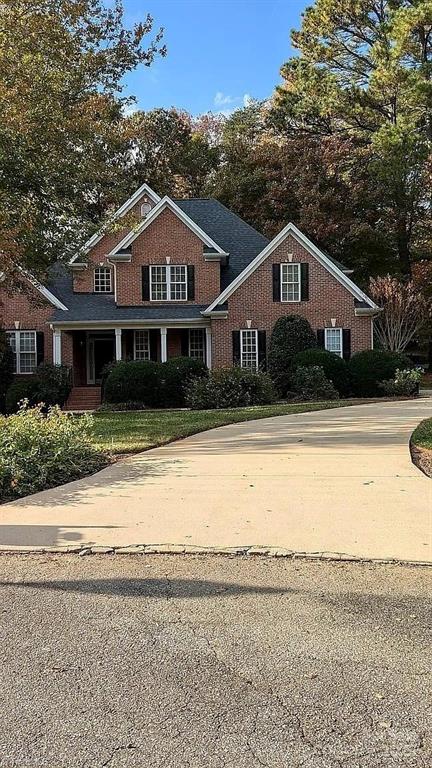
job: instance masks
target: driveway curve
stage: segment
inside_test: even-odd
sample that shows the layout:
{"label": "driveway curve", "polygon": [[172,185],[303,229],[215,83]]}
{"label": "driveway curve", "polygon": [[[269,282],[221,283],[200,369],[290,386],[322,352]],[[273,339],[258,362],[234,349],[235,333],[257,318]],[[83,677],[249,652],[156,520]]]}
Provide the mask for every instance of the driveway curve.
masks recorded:
{"label": "driveway curve", "polygon": [[93,476],[0,507],[0,548],[6,550],[91,545],[114,547],[141,545],[175,545],[204,548],[275,547],[302,553],[337,553],[355,557],[432,562],[432,482],[410,463],[409,436],[420,420],[432,414],[432,400],[424,398],[414,401],[380,403],[271,418],[222,427],[128,458]]}

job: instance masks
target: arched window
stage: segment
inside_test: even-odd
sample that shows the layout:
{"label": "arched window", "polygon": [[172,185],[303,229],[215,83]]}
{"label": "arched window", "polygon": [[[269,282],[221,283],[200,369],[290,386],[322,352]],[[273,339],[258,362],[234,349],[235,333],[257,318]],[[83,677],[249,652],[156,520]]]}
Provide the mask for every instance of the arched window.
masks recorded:
{"label": "arched window", "polygon": [[144,218],[146,217],[151,210],[152,207],[150,203],[148,202],[143,202],[141,206],[141,217]]}
{"label": "arched window", "polygon": [[94,275],[94,291],[104,293],[112,293],[112,285],[111,268],[104,266],[100,266],[95,268]]}

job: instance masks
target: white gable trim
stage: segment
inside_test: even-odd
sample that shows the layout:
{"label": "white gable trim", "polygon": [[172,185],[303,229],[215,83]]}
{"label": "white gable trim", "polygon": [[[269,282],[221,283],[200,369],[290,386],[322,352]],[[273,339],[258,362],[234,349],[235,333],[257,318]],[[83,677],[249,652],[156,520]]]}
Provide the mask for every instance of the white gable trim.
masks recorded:
{"label": "white gable trim", "polygon": [[[44,286],[32,275],[26,270],[21,267],[17,267],[22,273],[35,288],[54,306],[58,309],[65,311],[68,311],[68,308],[48,289]],[[0,275],[0,281],[5,277],[2,272]]]}
{"label": "white gable trim", "polygon": [[74,257],[70,260],[69,264],[73,264],[79,257],[82,257],[88,253],[102,238],[107,233],[107,225],[112,223],[119,218],[123,216],[131,210],[142,196],[146,195],[156,204],[162,199],[145,183],[113,214],[106,225],[92,236],[84,245]]}
{"label": "white gable trim", "polygon": [[202,240],[202,242],[210,248],[214,249],[222,256],[227,256],[228,254],[208,235],[178,206],[168,196],[164,196],[156,205],[136,229],[132,231],[119,243],[115,247],[108,255],[110,257],[115,255],[118,251],[129,247],[132,243],[165,209],[169,209],[196,235]]}
{"label": "white gable trim", "polygon": [[237,288],[245,282],[248,278],[265,260],[286,238],[288,235],[292,235],[328,272],[354,296],[357,300],[367,302],[372,309],[378,310],[377,305],[341,270],[291,222],[255,257],[255,258],[209,306],[203,314],[206,315],[212,312],[218,304],[222,304],[234,293]]}

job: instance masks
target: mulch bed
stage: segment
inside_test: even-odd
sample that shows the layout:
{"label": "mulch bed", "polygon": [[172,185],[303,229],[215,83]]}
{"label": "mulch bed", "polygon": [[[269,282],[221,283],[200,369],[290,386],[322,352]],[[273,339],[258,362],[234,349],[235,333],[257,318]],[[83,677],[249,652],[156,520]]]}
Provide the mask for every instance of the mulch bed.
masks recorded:
{"label": "mulch bed", "polygon": [[415,465],[427,476],[432,478],[432,450],[420,447],[417,446],[411,443],[410,448],[412,460]]}

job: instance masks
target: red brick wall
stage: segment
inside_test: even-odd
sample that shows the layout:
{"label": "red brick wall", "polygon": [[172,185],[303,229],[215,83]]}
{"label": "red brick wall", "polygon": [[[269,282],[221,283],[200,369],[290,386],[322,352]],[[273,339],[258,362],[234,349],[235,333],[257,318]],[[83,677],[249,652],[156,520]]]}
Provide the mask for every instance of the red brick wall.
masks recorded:
{"label": "red brick wall", "polygon": [[[235,292],[228,300],[228,319],[212,319],[213,363],[214,367],[232,364],[232,331],[247,328],[247,319],[252,321],[251,327],[267,331],[267,343],[276,320],[283,315],[296,314],[307,318],[314,330],[331,326],[331,318],[336,319],[336,327],[351,328],[351,351],[354,353],[371,347],[371,318],[354,316],[354,297],[290,235]],[[309,262],[309,301],[294,303],[273,302],[272,264],[277,263],[288,262],[288,253],[293,253],[293,262]]]}
{"label": "red brick wall", "polygon": [[52,362],[52,332],[49,326],[49,320],[53,311],[53,306],[45,300],[37,289],[29,285],[29,294],[23,293],[17,293],[11,296],[0,284],[0,326],[7,330],[15,330],[15,321],[20,321],[20,330],[34,330],[44,333],[44,356],[46,361]]}
{"label": "red brick wall", "polygon": [[166,209],[158,217],[132,244],[132,263],[117,265],[117,305],[132,305],[155,306],[158,302],[142,302],[142,291],[141,266],[149,264],[166,265],[166,257],[170,257],[171,265],[195,265],[195,298],[190,302],[175,302],[185,303],[210,304],[220,291],[220,267],[218,262],[204,262],[203,251],[203,242],[171,211]]}

